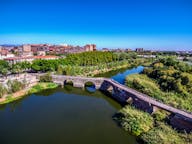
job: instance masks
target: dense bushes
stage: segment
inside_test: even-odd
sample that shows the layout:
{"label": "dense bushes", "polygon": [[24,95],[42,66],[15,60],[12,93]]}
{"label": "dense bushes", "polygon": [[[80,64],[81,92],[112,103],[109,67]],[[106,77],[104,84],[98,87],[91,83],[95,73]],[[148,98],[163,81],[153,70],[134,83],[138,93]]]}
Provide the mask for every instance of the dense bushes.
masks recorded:
{"label": "dense bushes", "polygon": [[192,142],[192,134],[180,133],[175,130],[164,121],[169,113],[166,112],[161,110],[156,112],[152,115],[150,115],[147,113],[141,111],[131,106],[127,106],[123,108],[119,111],[119,112],[115,114],[114,119],[123,129],[135,135],[137,135],[139,140],[147,144],[191,144]]}
{"label": "dense bushes", "polygon": [[7,93],[7,89],[1,84],[0,85],[0,98]]}
{"label": "dense bushes", "polygon": [[192,94],[191,90],[192,84],[192,66],[189,65],[182,62],[176,61],[176,60],[172,58],[166,58],[168,59],[163,58],[165,59],[161,59],[152,64],[150,68],[144,68],[146,69],[142,72],[145,74],[149,77],[155,79],[159,85],[162,90],[165,91],[169,92],[171,91],[176,92],[184,96],[188,96]]}
{"label": "dense bushes", "polygon": [[68,64],[72,65],[85,66],[91,66],[105,63],[109,63],[113,61],[116,61],[117,59],[117,55],[111,52],[101,52],[97,51],[95,52],[82,52],[84,53],[71,54],[67,55],[66,59],[65,60]]}
{"label": "dense bushes", "polygon": [[127,86],[137,90],[148,95],[157,99],[165,103],[178,108],[188,110],[188,111],[192,111],[192,106],[191,104],[192,98],[190,94],[188,94],[184,96],[179,93],[173,91],[169,92],[161,90],[160,86],[158,84],[155,80],[150,78],[143,74],[132,74],[134,75],[129,75],[126,79],[126,84]]}
{"label": "dense bushes", "polygon": [[5,95],[8,94],[14,93],[24,88],[25,88],[26,84],[25,81],[21,82],[22,81],[15,80],[11,81],[9,80],[6,85],[8,86],[4,86],[3,84],[0,84],[0,98]]}
{"label": "dense bushes", "polygon": [[37,60],[33,61],[33,62],[31,66],[31,69],[38,72],[39,71],[44,72],[51,71],[55,71],[57,68],[59,64],[59,60]]}
{"label": "dense bushes", "polygon": [[133,134],[138,136],[139,135],[144,132],[146,132],[153,127],[153,118],[147,113],[137,110],[134,108],[130,106],[126,106],[126,107],[120,110],[116,115],[114,118],[125,130],[133,133]]}
{"label": "dense bushes", "polygon": [[13,93],[18,91],[24,88],[25,88],[25,83],[21,82],[17,80],[10,81],[10,79],[7,83],[8,87],[8,93]]}
{"label": "dense bushes", "polygon": [[145,142],[143,143],[150,144],[188,144],[192,143],[192,138],[190,138],[192,135],[190,134],[185,134],[185,138],[183,137],[184,135],[174,130],[169,126],[164,123],[158,123],[157,126],[156,126],[147,132],[142,134],[141,137],[141,139]]}
{"label": "dense bushes", "polygon": [[175,107],[183,109],[190,111],[192,111],[192,107],[191,103],[192,99],[192,70],[192,66],[190,66],[181,62],[176,61],[175,59],[169,58],[161,59],[152,64],[151,67],[148,67],[144,69],[143,74],[139,75],[138,74],[134,75],[131,75],[126,78],[126,85],[133,88],[138,90],[148,95],[164,102]]}
{"label": "dense bushes", "polygon": [[40,82],[52,82],[52,77],[50,73],[46,73],[48,74],[45,74],[41,76],[40,77]]}

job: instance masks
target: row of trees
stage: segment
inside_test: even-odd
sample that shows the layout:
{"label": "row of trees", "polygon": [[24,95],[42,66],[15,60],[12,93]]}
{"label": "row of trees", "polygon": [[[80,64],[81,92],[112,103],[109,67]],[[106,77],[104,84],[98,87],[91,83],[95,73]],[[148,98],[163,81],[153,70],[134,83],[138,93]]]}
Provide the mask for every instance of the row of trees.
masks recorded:
{"label": "row of trees", "polygon": [[135,60],[137,54],[133,53],[122,53],[102,52],[82,52],[84,53],[70,54],[65,57],[67,58],[62,58],[54,60],[36,60],[31,63],[27,62],[22,62],[10,65],[7,61],[0,60],[0,73],[4,76],[6,76],[11,73],[16,74],[22,73],[23,72],[27,70],[31,70],[37,72],[51,72],[58,71],[59,74],[67,74],[72,75],[82,73],[104,68],[105,69],[120,66],[118,65],[123,65],[126,61],[135,64],[135,62],[131,61],[131,59]]}
{"label": "row of trees", "polygon": [[86,66],[92,66],[97,65],[103,63],[109,63],[115,61],[117,61],[118,58],[117,55],[111,52],[101,52],[95,51],[97,52],[87,52],[75,54],[71,54],[67,56],[65,60],[66,60],[67,63],[71,65]]}
{"label": "row of trees", "polygon": [[22,72],[27,70],[30,69],[31,69],[31,63],[25,61],[25,62],[18,63],[11,65],[7,62],[3,60],[0,60],[0,74],[3,74],[1,75],[6,76],[10,73],[17,74],[22,73]]}

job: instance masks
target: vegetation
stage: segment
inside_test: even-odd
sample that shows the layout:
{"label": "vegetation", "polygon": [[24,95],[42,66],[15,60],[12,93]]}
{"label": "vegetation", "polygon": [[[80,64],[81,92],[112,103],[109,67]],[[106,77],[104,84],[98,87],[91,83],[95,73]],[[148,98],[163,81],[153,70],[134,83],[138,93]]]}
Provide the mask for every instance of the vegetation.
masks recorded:
{"label": "vegetation", "polygon": [[147,132],[142,134],[141,137],[141,139],[145,142],[143,143],[152,144],[190,144],[192,141],[192,134],[183,134],[179,133],[166,124],[164,123],[158,123],[157,126],[156,126]]}
{"label": "vegetation", "polygon": [[137,54],[133,52],[125,53],[118,52],[120,53],[106,52],[101,52],[95,51],[97,52],[86,52],[73,54],[69,54],[64,58],[62,58],[54,60],[36,60],[31,63],[27,62],[22,62],[11,65],[9,64],[5,61],[0,61],[0,65],[2,63],[1,67],[0,68],[0,74],[1,74],[6,77],[7,75],[11,73],[15,74],[19,74],[26,71],[31,70],[35,72],[56,72],[57,74],[64,75],[70,75],[93,76],[97,74],[114,70],[122,68],[136,66],[140,64],[145,64],[145,62],[148,66],[150,60],[149,59],[137,58]]}
{"label": "vegetation", "polygon": [[16,80],[10,81],[10,80],[7,82],[8,90],[9,95],[10,93],[14,93],[20,90],[25,88],[25,83],[24,83],[20,81]]}
{"label": "vegetation", "polygon": [[58,85],[54,83],[46,82],[47,83],[41,82],[31,88],[28,92],[28,94],[30,94],[39,92],[43,90],[52,89],[58,87]]}
{"label": "vegetation", "polygon": [[115,113],[114,119],[124,130],[138,136],[138,139],[144,143],[149,144],[190,144],[192,141],[192,134],[180,133],[175,130],[166,124],[166,122],[161,120],[166,118],[168,114],[167,112],[163,111],[158,111],[152,115],[150,115],[131,106],[127,106],[123,108],[116,114]]}
{"label": "vegetation", "polygon": [[4,84],[0,84],[0,98],[3,96],[7,93],[7,89],[2,85]]}
{"label": "vegetation", "polygon": [[95,52],[86,52],[75,54],[70,54],[66,57],[65,62],[68,62],[66,63],[70,65],[87,66],[93,66],[104,63],[109,63],[115,61],[119,60],[118,59],[117,55],[111,52],[101,52],[97,51]]}
{"label": "vegetation", "polygon": [[[54,83],[47,82],[45,83],[41,82],[31,88],[25,92],[23,93],[25,94],[21,93],[23,94],[16,97],[15,98],[14,94],[10,94],[6,96],[6,100],[0,103],[0,104],[4,104],[9,103],[16,100],[21,98],[22,96],[30,94],[39,92],[43,90],[52,89],[57,87],[58,85]],[[6,94],[5,92],[4,94]]]}
{"label": "vegetation", "polygon": [[126,106],[126,107],[120,110],[116,115],[114,118],[125,130],[131,132],[135,135],[137,136],[144,132],[146,132],[153,127],[153,118],[147,113],[137,110],[134,108],[130,106]]}
{"label": "vegetation", "polygon": [[30,69],[31,68],[31,64],[28,62],[23,62],[17,63],[12,65],[7,62],[3,60],[0,60],[0,74],[1,74],[6,77],[7,75],[11,73],[16,74],[18,74]]}
{"label": "vegetation", "polygon": [[126,78],[126,85],[132,88],[139,90],[139,91],[157,99],[172,106],[182,109],[190,111],[192,111],[192,107],[191,103],[192,99],[191,94],[192,96],[192,66],[189,65],[182,62],[177,61],[174,59],[169,57],[167,58],[161,59],[151,64],[151,67],[148,67],[144,69],[143,74],[137,74],[131,75]]}
{"label": "vegetation", "polygon": [[0,105],[12,102],[16,100],[22,98],[20,97],[13,97],[13,95],[11,94],[7,96],[6,97],[5,101],[0,102]]}
{"label": "vegetation", "polygon": [[179,62],[171,58],[167,58],[169,59],[161,59],[158,61],[154,63],[153,63],[151,68],[147,68],[144,70],[144,74],[145,74],[149,77],[155,79],[162,90],[165,91],[169,92],[172,91],[176,92],[184,96],[188,96],[192,94],[192,66],[189,65],[182,62]]}
{"label": "vegetation", "polygon": [[168,118],[170,114],[169,112],[162,110],[157,110],[156,112],[152,114],[153,117],[155,121],[166,121]]}
{"label": "vegetation", "polygon": [[41,76],[40,77],[40,82],[52,82],[52,75],[51,77],[50,73],[46,73],[48,74],[45,74]]}
{"label": "vegetation", "polygon": [[163,91],[156,81],[143,74],[135,74],[128,76],[126,79],[126,85],[129,87],[139,90],[139,91],[157,99],[165,103],[178,108],[183,109],[190,111],[192,111],[192,104],[191,106],[192,97],[189,95],[184,96],[176,92],[172,91]]}
{"label": "vegetation", "polygon": [[[168,58],[163,58],[156,61],[151,64],[150,67],[146,67],[143,72],[143,74],[137,74],[129,75],[126,79],[126,85],[148,95],[157,99],[165,103],[178,108],[190,111],[192,111],[192,104],[191,106],[192,96],[192,66],[182,62],[178,61],[172,57],[166,57]],[[170,127],[166,123],[170,114],[167,111],[160,110],[152,114],[154,126],[147,131],[141,133],[140,137],[144,143],[151,144],[187,144],[192,143],[192,134],[186,134],[180,133]],[[135,127],[136,123],[126,123],[130,126],[123,125],[124,119],[131,119],[123,117],[119,120],[121,121],[121,126],[125,129],[128,127]],[[135,117],[140,117],[138,113]],[[146,122],[145,118],[142,122]],[[138,110],[135,110],[136,114]],[[131,117],[128,114],[127,117]],[[126,116],[126,114],[123,115]],[[139,118],[134,118],[137,119]]]}

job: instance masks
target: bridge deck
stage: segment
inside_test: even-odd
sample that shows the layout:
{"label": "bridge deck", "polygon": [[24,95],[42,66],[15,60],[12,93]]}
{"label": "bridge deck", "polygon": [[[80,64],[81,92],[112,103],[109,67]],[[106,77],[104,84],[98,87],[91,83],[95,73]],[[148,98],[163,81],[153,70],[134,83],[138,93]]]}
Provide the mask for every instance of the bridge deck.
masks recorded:
{"label": "bridge deck", "polygon": [[148,95],[141,93],[133,89],[119,83],[111,79],[107,78],[98,78],[82,77],[69,76],[57,75],[53,75],[53,79],[56,78],[62,80],[62,78],[67,79],[77,79],[90,80],[97,81],[99,80],[106,81],[119,88],[127,92],[136,96],[137,98],[149,103],[152,105],[165,110],[173,113],[178,114],[187,118],[188,118],[192,119],[192,114],[186,111],[178,109],[163,103],[153,98],[148,96]]}
{"label": "bridge deck", "polygon": [[114,85],[123,90],[126,91],[135,95],[140,99],[160,108],[168,111],[173,113],[182,115],[188,118],[191,118],[192,120],[192,114],[188,112],[178,109],[163,103],[151,97],[150,97],[147,95],[139,92],[126,86],[119,83],[111,79],[104,79],[109,82],[110,82]]}

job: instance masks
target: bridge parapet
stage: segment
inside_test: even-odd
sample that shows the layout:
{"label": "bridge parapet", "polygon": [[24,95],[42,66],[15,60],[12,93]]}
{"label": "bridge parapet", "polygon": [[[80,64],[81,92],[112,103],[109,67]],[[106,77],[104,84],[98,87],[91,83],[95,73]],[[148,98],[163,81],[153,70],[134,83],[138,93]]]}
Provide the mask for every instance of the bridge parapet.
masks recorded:
{"label": "bridge parapet", "polygon": [[[162,109],[172,113],[176,115],[171,121],[172,126],[173,126],[180,129],[184,129],[187,131],[192,131],[192,114],[188,112],[181,110],[178,109],[163,103],[155,99],[137,91],[119,83],[111,79],[105,78],[96,78],[82,77],[68,76],[56,75],[52,75],[53,81],[53,82],[58,83],[62,85],[64,85],[66,81],[72,81],[74,87],[79,87],[83,88],[84,87],[86,82],[91,82],[95,85],[96,89],[100,89],[102,91],[111,93],[112,96],[117,100],[123,103],[132,103],[136,108],[140,109],[149,113],[152,113],[159,109]],[[186,125],[181,125],[184,124]]]}
{"label": "bridge parapet", "polygon": [[81,77],[70,76],[56,75],[52,75],[52,78],[53,82],[60,83],[58,84],[66,85],[64,84],[68,81],[71,81],[72,82],[74,87],[83,88],[85,85],[85,83],[90,82],[91,82],[95,85],[96,89],[99,89],[104,80],[103,78],[97,78]]}

